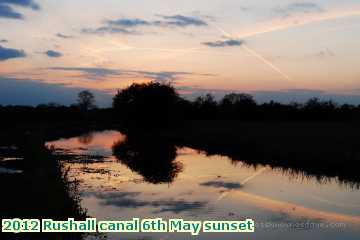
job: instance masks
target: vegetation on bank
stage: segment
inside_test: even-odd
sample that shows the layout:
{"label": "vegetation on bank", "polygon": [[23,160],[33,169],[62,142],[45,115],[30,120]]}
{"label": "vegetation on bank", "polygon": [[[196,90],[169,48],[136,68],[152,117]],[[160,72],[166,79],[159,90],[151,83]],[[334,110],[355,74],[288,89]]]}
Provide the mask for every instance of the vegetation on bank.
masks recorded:
{"label": "vegetation on bank", "polygon": [[[0,206],[1,218],[41,219],[48,218],[56,220],[63,220],[72,217],[78,220],[84,220],[86,217],[86,213],[80,206],[80,199],[77,190],[77,183],[70,181],[67,177],[67,172],[57,160],[50,150],[46,148],[43,140],[38,136],[30,134],[24,134],[22,140],[8,148],[13,151],[1,151],[0,156],[11,158],[14,153],[16,154],[16,160],[0,161],[2,167],[10,168],[16,166],[17,170],[21,170],[22,172],[11,174],[0,174],[0,188],[2,193]],[[2,233],[2,239],[39,239],[39,234],[34,233],[28,234],[6,234]],[[47,234],[41,233],[41,239],[58,239],[62,236],[63,238],[82,239],[82,234]]]}

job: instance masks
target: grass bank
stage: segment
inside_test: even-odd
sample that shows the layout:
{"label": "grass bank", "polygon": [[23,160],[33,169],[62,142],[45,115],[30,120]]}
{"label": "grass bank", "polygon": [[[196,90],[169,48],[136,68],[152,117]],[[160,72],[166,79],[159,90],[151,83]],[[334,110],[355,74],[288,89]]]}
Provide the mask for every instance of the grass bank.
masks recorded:
{"label": "grass bank", "polygon": [[[20,142],[17,146],[12,146],[12,151],[5,153],[7,154],[16,153],[18,160],[6,161],[1,161],[1,164],[6,167],[15,164],[18,169],[22,170],[22,173],[10,174],[0,174],[1,203],[0,208],[1,218],[20,218],[24,219],[35,218],[49,218],[57,220],[66,220],[69,216],[81,221],[86,218],[86,213],[80,206],[80,200],[76,182],[70,182],[68,178],[65,170],[52,154],[50,150],[45,147],[44,142],[39,136],[29,134],[25,134]],[[41,233],[41,235],[37,234],[2,234],[1,239],[82,239],[82,234],[47,234]]]}

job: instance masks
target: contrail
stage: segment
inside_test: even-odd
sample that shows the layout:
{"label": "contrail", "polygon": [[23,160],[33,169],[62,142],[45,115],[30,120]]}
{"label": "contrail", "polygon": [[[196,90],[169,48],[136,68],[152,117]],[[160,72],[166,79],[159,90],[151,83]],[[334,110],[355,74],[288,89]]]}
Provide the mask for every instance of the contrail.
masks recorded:
{"label": "contrail", "polygon": [[[267,29],[262,30],[248,33],[238,34],[236,39],[242,39],[252,37],[257,35],[279,31],[297,27],[306,25],[317,22],[320,22],[355,16],[360,16],[360,9],[351,10],[340,12],[333,12],[328,14],[324,14],[319,16],[313,15],[303,19],[294,24],[294,19],[290,19],[291,21],[282,25],[273,26]],[[263,56],[243,43],[242,47],[249,53],[260,60],[282,76],[284,78],[288,80],[292,79],[279,68],[272,63]],[[213,25],[220,32],[227,37],[234,38],[232,34],[230,34],[217,26]]]}
{"label": "contrail", "polygon": [[331,12],[327,14],[315,15],[310,15],[305,18],[299,20],[295,18],[291,18],[281,25],[281,24],[274,26],[272,26],[262,30],[244,33],[238,34],[238,37],[242,39],[251,37],[256,36],[262,34],[285,30],[302,26],[307,25],[312,23],[321,22],[343,18],[356,16],[360,16],[360,10],[358,9],[354,9],[354,10],[339,12]]}
{"label": "contrail", "polygon": [[84,54],[98,59],[101,59],[101,61],[105,61],[108,59],[100,55],[103,52],[110,51],[114,51],[114,48],[119,51],[128,51],[137,50],[148,51],[167,52],[172,53],[170,57],[185,55],[191,53],[209,53],[209,51],[206,51],[205,48],[180,48],[176,49],[166,48],[158,48],[140,47],[136,47],[123,42],[118,42],[113,40],[109,40],[107,45],[112,45],[112,48],[111,46],[99,48],[95,48],[85,47],[83,45]]}
{"label": "contrail", "polygon": [[[255,57],[268,66],[283,77],[285,79],[291,81],[291,78],[272,63],[263,56],[254,50],[252,49],[244,43],[242,43],[241,46],[251,55]],[[229,38],[234,39],[241,39],[238,37],[234,37],[234,36],[223,29],[217,26],[213,25],[214,27],[224,35]]]}
{"label": "contrail", "polygon": [[227,32],[223,29],[213,24],[210,25],[212,26],[218,30],[220,32],[226,37],[229,38],[233,38],[233,35]]}
{"label": "contrail", "polygon": [[284,78],[290,81],[291,81],[291,78],[277,67],[272,63],[264,57],[254,50],[250,48],[244,44],[242,44],[242,46],[246,51],[252,55],[257,58],[265,64],[267,65],[282,76]]}

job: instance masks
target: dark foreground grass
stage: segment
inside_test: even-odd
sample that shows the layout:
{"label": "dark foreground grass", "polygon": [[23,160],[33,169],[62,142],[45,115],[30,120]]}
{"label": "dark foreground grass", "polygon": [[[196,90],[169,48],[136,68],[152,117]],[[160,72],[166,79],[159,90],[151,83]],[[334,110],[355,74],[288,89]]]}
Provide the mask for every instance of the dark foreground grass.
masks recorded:
{"label": "dark foreground grass", "polygon": [[330,177],[335,177],[341,182],[347,183],[358,188],[360,185],[360,175],[359,171],[360,163],[360,125],[356,123],[346,122],[252,122],[230,121],[189,121],[182,127],[177,130],[172,130],[161,133],[179,145],[190,147],[204,151],[210,155],[216,154],[225,155],[236,161],[241,161],[253,165],[262,164],[292,172],[317,177],[319,180]]}
{"label": "dark foreground grass", "polygon": [[[70,182],[65,171],[49,149],[45,148],[44,142],[39,137],[27,134],[22,140],[18,147],[18,151],[23,159],[18,166],[23,169],[23,173],[17,174],[0,174],[0,189],[1,193],[0,202],[0,214],[1,218],[19,218],[23,219],[36,218],[40,219],[47,218],[58,220],[66,220],[71,217],[77,220],[82,220],[86,218],[86,213],[80,206],[80,200],[76,182]],[[0,239],[82,239],[82,234],[49,234],[45,233],[13,234],[6,234],[2,233]]]}

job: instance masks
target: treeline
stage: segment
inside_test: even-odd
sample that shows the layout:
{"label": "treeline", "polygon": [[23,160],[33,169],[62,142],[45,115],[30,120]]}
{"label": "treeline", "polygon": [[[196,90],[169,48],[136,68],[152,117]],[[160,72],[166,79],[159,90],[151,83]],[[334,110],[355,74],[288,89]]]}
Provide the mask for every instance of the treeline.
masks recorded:
{"label": "treeline", "polygon": [[60,123],[61,124],[67,124],[76,122],[80,123],[89,122],[103,123],[112,118],[112,109],[97,108],[94,95],[89,91],[84,91],[79,92],[77,102],[70,106],[66,106],[56,103],[39,104],[37,107],[29,106],[0,106],[0,123],[2,123],[1,127],[12,125],[19,125],[23,126],[27,124],[47,125]]}
{"label": "treeline", "polygon": [[231,120],[254,121],[272,120],[281,121],[347,121],[360,120],[360,107],[348,104],[340,105],[332,101],[324,101],[317,98],[313,98],[302,104],[298,103],[283,104],[277,102],[257,103],[252,95],[240,93],[233,93],[225,95],[222,99],[217,101],[213,95],[209,94],[199,97],[193,100],[188,100],[178,94],[174,87],[168,84],[162,84],[155,82],[140,84],[134,84],[120,91],[114,96],[112,108],[97,108],[95,98],[90,91],[84,91],[79,94],[77,103],[70,106],[65,106],[54,103],[46,104],[41,104],[35,107],[25,106],[0,106],[0,122],[12,124],[23,123],[38,123],[43,124],[60,122],[64,123],[75,122],[116,123],[122,121],[136,123],[141,122],[144,127],[158,125],[171,125],[187,120]]}
{"label": "treeline", "polygon": [[54,105],[40,105],[36,107],[26,106],[0,106],[0,123],[4,125],[27,124],[45,124],[60,123],[83,122],[101,122],[108,121],[108,119],[111,119],[112,113],[111,109],[103,109],[97,108],[85,110],[80,108],[76,106],[70,106]]}
{"label": "treeline", "polygon": [[199,97],[192,101],[184,99],[176,91],[171,85],[156,83],[148,83],[146,84],[134,84],[129,87],[118,92],[113,99],[113,108],[115,112],[130,120],[144,120],[153,124],[160,123],[165,124],[169,122],[178,122],[182,120],[241,120],[246,121],[253,120],[260,121],[264,120],[295,121],[333,121],[356,120],[360,120],[360,106],[349,105],[349,104],[340,105],[332,101],[324,101],[314,97],[303,104],[298,103],[284,104],[273,102],[258,104],[252,95],[240,93],[233,93],[225,95],[221,100],[217,101],[213,95],[209,94]]}
{"label": "treeline", "polygon": [[247,94],[237,93],[232,93],[224,96],[220,101],[216,101],[214,97],[209,94],[205,96],[199,97],[194,101],[189,103],[191,107],[192,115],[197,119],[220,119],[225,120],[229,119],[244,120],[282,120],[286,121],[291,120],[296,120],[300,121],[309,120],[332,120],[336,121],[341,120],[351,120],[360,119],[360,106],[356,106],[347,104],[340,105],[333,101],[326,101],[316,98],[312,98],[303,104],[297,103],[284,104],[272,101],[265,103],[258,104],[252,95]]}

